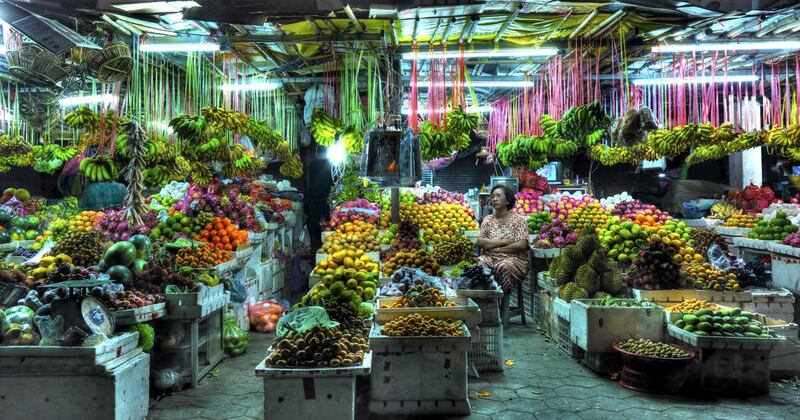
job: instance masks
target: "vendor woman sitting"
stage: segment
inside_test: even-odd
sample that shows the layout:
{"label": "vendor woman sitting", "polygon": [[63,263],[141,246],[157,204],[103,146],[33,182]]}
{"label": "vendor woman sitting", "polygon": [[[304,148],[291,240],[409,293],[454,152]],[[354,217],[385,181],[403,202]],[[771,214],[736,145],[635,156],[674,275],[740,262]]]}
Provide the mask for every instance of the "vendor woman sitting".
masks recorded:
{"label": "vendor woman sitting", "polygon": [[529,261],[528,252],[529,248],[527,227],[525,219],[521,216],[510,211],[515,205],[515,197],[511,190],[505,185],[497,185],[491,189],[490,203],[494,211],[492,215],[485,217],[481,224],[480,233],[477,244],[481,249],[480,259],[484,266],[490,268],[495,278],[500,284],[506,294],[503,305],[507,305],[507,293],[526,278],[529,268]]}

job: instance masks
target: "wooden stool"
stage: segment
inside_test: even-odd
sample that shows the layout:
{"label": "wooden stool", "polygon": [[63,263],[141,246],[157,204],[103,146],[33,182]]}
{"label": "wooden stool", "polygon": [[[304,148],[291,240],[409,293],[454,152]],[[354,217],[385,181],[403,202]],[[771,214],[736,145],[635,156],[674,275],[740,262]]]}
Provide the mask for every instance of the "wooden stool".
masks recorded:
{"label": "wooden stool", "polygon": [[510,306],[510,293],[504,293],[503,297],[501,300],[501,317],[504,328],[508,328],[509,322],[510,319],[519,315],[523,325],[527,325],[524,304],[524,298],[522,281],[517,284],[517,307],[511,311]]}

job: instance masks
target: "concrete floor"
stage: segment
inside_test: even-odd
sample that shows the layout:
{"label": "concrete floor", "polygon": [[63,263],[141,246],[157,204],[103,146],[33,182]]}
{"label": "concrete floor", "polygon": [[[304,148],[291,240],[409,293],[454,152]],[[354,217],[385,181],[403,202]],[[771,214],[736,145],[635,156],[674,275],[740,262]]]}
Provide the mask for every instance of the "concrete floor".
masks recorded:
{"label": "concrete floor", "polygon": [[[480,379],[470,379],[469,388],[471,395],[472,414],[469,419],[594,419],[760,419],[800,419],[800,392],[796,381],[773,382],[770,395],[745,399],[708,397],[699,395],[666,396],[637,393],[621,387],[614,381],[596,374],[562,353],[533,327],[512,324],[505,334],[505,357],[514,361],[503,373],[483,374]],[[195,389],[180,392],[152,402],[148,419],[263,419],[263,384],[252,371],[262,358],[272,339],[271,335],[251,333],[249,351],[238,358],[227,359]],[[359,412],[358,418],[370,418],[365,409],[366,398],[363,394],[358,402]]]}

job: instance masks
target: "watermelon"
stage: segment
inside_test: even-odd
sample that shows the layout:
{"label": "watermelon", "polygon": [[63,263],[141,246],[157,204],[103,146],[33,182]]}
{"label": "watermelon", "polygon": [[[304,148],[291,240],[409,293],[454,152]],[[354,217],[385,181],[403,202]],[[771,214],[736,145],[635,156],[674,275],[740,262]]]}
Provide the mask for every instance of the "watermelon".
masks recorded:
{"label": "watermelon", "polygon": [[139,234],[131,237],[128,241],[132,243],[136,249],[136,258],[147,260],[150,258],[152,248],[152,244],[150,239],[145,235]]}
{"label": "watermelon", "polygon": [[134,276],[132,272],[126,266],[122,265],[114,265],[105,272],[108,274],[114,282],[121,284],[124,286],[128,286],[132,283]]}
{"label": "watermelon", "polygon": [[0,225],[4,225],[8,224],[11,220],[12,219],[12,215],[6,210],[0,210]]}
{"label": "watermelon", "polygon": [[116,266],[114,265],[130,266],[135,260],[137,252],[136,248],[133,243],[126,241],[121,241],[114,244],[106,250],[103,260],[107,266]]}
{"label": "watermelon", "polygon": [[35,240],[39,233],[38,231],[33,229],[30,229],[25,232],[25,239],[28,240]]}
{"label": "watermelon", "polygon": [[12,227],[11,232],[10,230],[11,236],[11,241],[20,241],[25,240],[25,231],[23,228],[19,227]]}
{"label": "watermelon", "polygon": [[40,218],[34,215],[30,215],[25,217],[25,222],[28,230],[29,229],[37,229],[41,223]]}
{"label": "watermelon", "polygon": [[10,242],[11,240],[9,233],[7,231],[4,231],[0,232],[0,244],[5,244]]}
{"label": "watermelon", "polygon": [[24,229],[27,227],[27,223],[25,218],[23,217],[12,217],[10,221],[10,227],[15,228],[19,228]]}

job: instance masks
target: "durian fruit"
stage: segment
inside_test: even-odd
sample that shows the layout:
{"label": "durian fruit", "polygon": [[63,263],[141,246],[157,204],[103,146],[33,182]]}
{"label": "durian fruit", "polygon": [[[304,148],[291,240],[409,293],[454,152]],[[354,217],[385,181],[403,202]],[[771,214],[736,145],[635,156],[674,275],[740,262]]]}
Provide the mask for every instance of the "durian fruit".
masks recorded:
{"label": "durian fruit", "polygon": [[616,270],[609,270],[601,275],[601,288],[602,290],[615,296],[624,290],[625,286],[623,278],[622,273]]}
{"label": "durian fruit", "polygon": [[586,290],[580,287],[574,282],[566,283],[559,291],[558,297],[567,302],[570,302],[574,299],[583,299],[588,298],[589,294]]}
{"label": "durian fruit", "polygon": [[577,267],[586,263],[586,258],[577,245],[577,244],[566,247],[562,253],[562,256],[565,258],[576,267]]}
{"label": "durian fruit", "polygon": [[600,242],[597,236],[594,232],[589,233],[588,231],[584,230],[579,237],[576,243],[577,247],[587,260],[600,246]]}
{"label": "durian fruit", "polygon": [[550,276],[558,286],[562,286],[569,282],[573,279],[577,266],[564,256],[558,256],[552,260],[549,269]]}
{"label": "durian fruit", "polygon": [[588,266],[598,273],[603,273],[608,270],[607,262],[607,258],[603,254],[601,251],[596,251],[592,253],[587,262]]}
{"label": "durian fruit", "polygon": [[588,264],[580,267],[575,276],[575,282],[577,286],[587,291],[588,294],[593,294],[600,289],[600,277],[596,271],[590,268]]}
{"label": "durian fruit", "polygon": [[591,295],[592,299],[597,299],[601,300],[606,298],[608,296],[612,296],[608,293],[603,291],[596,291],[592,296]]}

